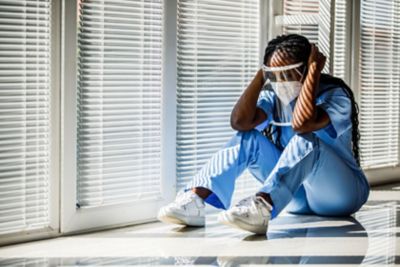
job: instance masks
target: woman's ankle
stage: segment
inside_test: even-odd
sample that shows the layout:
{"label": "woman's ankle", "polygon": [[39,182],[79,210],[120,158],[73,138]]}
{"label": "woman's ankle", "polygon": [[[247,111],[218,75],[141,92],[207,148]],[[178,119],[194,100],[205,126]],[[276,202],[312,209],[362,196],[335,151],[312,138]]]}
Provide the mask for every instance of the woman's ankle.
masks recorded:
{"label": "woman's ankle", "polygon": [[208,189],[203,187],[194,187],[196,188],[192,188],[192,191],[198,195],[198,196],[204,200],[205,199],[213,192]]}
{"label": "woman's ankle", "polygon": [[261,197],[266,201],[272,206],[273,206],[273,203],[271,198],[269,194],[264,192],[260,192],[256,193],[256,196],[260,196]]}

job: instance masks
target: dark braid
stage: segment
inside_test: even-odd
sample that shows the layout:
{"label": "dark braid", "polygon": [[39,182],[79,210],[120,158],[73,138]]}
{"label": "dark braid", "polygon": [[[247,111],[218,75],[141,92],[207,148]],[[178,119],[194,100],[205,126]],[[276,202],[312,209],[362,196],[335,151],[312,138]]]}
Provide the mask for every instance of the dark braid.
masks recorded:
{"label": "dark braid", "polygon": [[320,83],[328,84],[333,86],[324,90],[323,92],[327,91],[327,90],[339,87],[342,88],[351,101],[352,115],[351,113],[352,129],[352,146],[353,154],[356,160],[358,165],[360,166],[360,158],[359,145],[359,141],[361,137],[359,129],[359,122],[358,118],[359,112],[359,107],[355,99],[353,91],[350,88],[342,79],[326,74],[322,73],[320,79]]}
{"label": "dark braid", "polygon": [[[267,64],[270,58],[275,51],[284,51],[292,58],[294,62],[304,62],[306,67],[311,50],[311,45],[307,38],[303,36],[295,34],[289,34],[287,35],[281,35],[270,41],[265,49],[264,64]],[[345,92],[351,101],[352,109],[352,114],[351,118],[352,122],[352,146],[353,154],[359,166],[360,166],[359,143],[360,137],[358,116],[359,112],[359,108],[354,98],[354,95],[351,89],[340,79],[325,74],[321,74],[320,82],[325,82],[337,85],[344,89]],[[280,128],[270,124],[261,132],[282,151],[283,147],[280,142],[281,132]],[[272,137],[276,132],[276,138]]]}

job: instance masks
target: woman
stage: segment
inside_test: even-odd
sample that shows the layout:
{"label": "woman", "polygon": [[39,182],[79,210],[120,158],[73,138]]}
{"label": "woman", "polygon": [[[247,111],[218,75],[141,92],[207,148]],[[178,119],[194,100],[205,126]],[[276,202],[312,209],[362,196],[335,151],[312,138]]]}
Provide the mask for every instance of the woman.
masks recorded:
{"label": "woman", "polygon": [[[289,213],[304,214],[314,214],[322,216],[347,216],[357,211],[367,200],[370,188],[365,176],[360,167],[359,152],[358,108],[351,90],[342,80],[321,73],[326,61],[325,56],[303,36],[293,34],[279,36],[269,42],[265,52],[263,68],[259,70],[234,107],[231,116],[231,127],[237,131],[221,150],[216,152],[189,183],[179,191],[174,202],[160,209],[158,219],[165,222],[196,226],[205,226],[205,203],[224,210],[218,216],[219,222],[258,234],[266,234],[269,220],[274,218],[285,208]],[[246,168],[263,185],[255,194],[240,201],[234,206],[230,207],[236,179]]]}

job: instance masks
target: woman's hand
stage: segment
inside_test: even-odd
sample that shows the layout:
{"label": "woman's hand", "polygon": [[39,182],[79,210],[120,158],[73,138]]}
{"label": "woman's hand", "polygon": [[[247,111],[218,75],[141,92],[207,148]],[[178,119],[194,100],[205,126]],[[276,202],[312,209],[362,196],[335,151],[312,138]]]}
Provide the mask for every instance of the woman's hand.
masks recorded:
{"label": "woman's hand", "polygon": [[230,124],[231,122],[231,127],[235,130],[247,131],[252,129],[267,119],[267,114],[260,108],[256,106],[258,98],[263,86],[264,82],[263,72],[261,67],[257,72],[253,79],[246,89],[242,94],[235,105],[231,113]]}
{"label": "woman's hand", "polygon": [[316,68],[319,73],[322,71],[325,65],[326,61],[326,57],[320,52],[318,48],[315,44],[311,44],[311,50],[310,55],[308,61],[308,69],[310,70],[312,64],[316,64]]}
{"label": "woman's hand", "polygon": [[330,121],[329,117],[323,109],[317,107],[315,103],[316,93],[319,87],[319,81],[321,72],[325,65],[326,58],[318,49],[314,44],[311,44],[311,50],[308,62],[308,72],[305,79],[299,96],[294,109],[293,116],[292,126],[295,131],[299,133],[304,133],[313,131],[321,128],[327,125]]}

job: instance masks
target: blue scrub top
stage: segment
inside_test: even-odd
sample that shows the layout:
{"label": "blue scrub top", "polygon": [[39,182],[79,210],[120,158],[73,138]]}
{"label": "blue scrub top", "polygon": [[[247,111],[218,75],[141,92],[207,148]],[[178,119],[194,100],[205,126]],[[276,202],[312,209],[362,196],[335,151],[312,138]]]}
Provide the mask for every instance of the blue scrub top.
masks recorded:
{"label": "blue scrub top", "polygon": [[[352,153],[352,124],[351,117],[352,111],[351,100],[347,95],[344,88],[338,84],[333,84],[328,81],[328,79],[323,79],[322,74],[319,86],[319,91],[317,92],[316,105],[320,107],[326,111],[330,119],[330,123],[325,127],[315,131],[314,132],[321,140],[332,148],[347,164],[351,168],[360,176],[364,176],[365,177],[363,172],[358,165]],[[258,99],[257,106],[263,110],[268,115],[268,119],[264,122],[256,127],[257,130],[263,130],[270,122],[274,113],[274,104],[276,100],[276,95],[273,91],[263,90]],[[291,126],[277,126],[281,128],[281,135],[280,142],[284,148],[295,133]],[[294,107],[296,100],[291,101],[292,108]],[[279,118],[275,116],[275,120],[279,122]],[[273,136],[274,140],[276,139],[276,132]]]}

